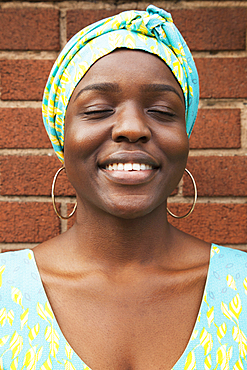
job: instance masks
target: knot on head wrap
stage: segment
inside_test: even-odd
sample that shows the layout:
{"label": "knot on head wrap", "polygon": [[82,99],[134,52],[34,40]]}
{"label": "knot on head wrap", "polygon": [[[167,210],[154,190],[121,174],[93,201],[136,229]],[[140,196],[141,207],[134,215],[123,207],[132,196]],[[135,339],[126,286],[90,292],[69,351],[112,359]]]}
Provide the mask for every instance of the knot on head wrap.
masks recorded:
{"label": "knot on head wrap", "polygon": [[64,158],[63,152],[64,140],[64,121],[67,107],[72,94],[76,86],[87,71],[97,60],[118,48],[126,48],[145,51],[157,55],[166,63],[173,73],[181,87],[185,98],[186,118],[186,131],[190,136],[196,117],[199,99],[199,83],[197,71],[190,51],[185,41],[174,24],[171,15],[163,9],[150,5],[146,11],[126,11],[114,16],[99,21],[81,30],[68,42],[58,57],[51,71],[45,88],[42,108],[44,124],[58,158],[63,162]]}

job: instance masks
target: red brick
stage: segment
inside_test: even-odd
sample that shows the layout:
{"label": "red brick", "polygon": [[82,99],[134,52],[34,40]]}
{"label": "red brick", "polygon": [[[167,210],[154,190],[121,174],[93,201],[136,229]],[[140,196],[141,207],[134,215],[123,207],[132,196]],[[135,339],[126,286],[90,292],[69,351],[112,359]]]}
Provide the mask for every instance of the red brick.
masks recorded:
{"label": "red brick", "polygon": [[[174,22],[181,32],[192,50],[245,50],[247,18],[247,8],[210,8],[188,9],[173,9],[171,12]],[[115,11],[98,9],[78,10],[67,10],[67,38],[70,39],[73,35],[86,26],[101,19],[117,14],[120,10]]]}
{"label": "red brick", "polygon": [[[190,157],[188,161],[187,168],[190,170],[194,177],[198,188],[198,196],[247,196],[247,178],[246,174],[247,162],[247,156],[200,156],[198,157]],[[190,180],[189,176],[184,175],[183,179],[184,179],[183,195],[188,196],[193,196],[194,192],[193,186]]]}
{"label": "red brick", "polygon": [[[61,166],[61,164],[54,154],[54,157],[46,156],[0,156],[0,171],[1,177],[0,181],[1,185],[0,190],[0,195],[42,195],[51,196],[51,187],[54,175]],[[60,196],[65,195],[75,195],[74,191],[71,185],[67,179],[66,175],[63,171],[59,176],[56,183],[55,194]]]}
{"label": "red brick", "polygon": [[22,8],[8,8],[0,10],[0,50],[59,50],[60,46],[59,37],[59,10],[44,8],[46,9]]}
{"label": "red brick", "polygon": [[187,42],[191,50],[199,51],[206,50],[245,50],[246,40],[247,14],[247,9],[239,7],[237,8],[211,8],[186,9],[175,9],[171,11],[175,23]]}
{"label": "red brick", "polygon": [[216,58],[210,57],[208,58],[196,58],[196,64],[198,68],[200,80],[200,88],[201,98],[247,98],[247,57],[239,58]]}
{"label": "red brick", "polygon": [[[217,203],[206,204],[198,203],[195,208],[193,213],[185,219],[176,220],[169,215],[169,221],[176,227],[187,233],[188,233],[206,241],[221,244],[243,244],[247,243],[247,204],[215,204]],[[167,205],[172,212],[178,215],[183,215],[189,210],[190,206],[189,204],[170,204]]]}
{"label": "red brick", "polygon": [[88,9],[83,10],[81,9],[78,9],[74,10],[68,10],[67,13],[67,40],[68,40],[79,31],[90,24],[102,19],[105,18],[118,14],[120,12],[119,10],[115,10],[95,9],[96,10]]}
{"label": "red brick", "polygon": [[0,108],[0,148],[51,148],[51,144],[43,124],[41,112],[41,109],[27,108]]}
{"label": "red brick", "polygon": [[1,100],[42,100],[43,93],[44,89],[48,76],[54,62],[50,60],[0,60],[1,86]]}
{"label": "red brick", "polygon": [[194,149],[195,148],[199,149],[206,148],[241,148],[241,126],[240,109],[199,109],[197,119],[194,127],[192,133],[190,140],[190,148]]}
{"label": "red brick", "polygon": [[39,243],[60,234],[60,222],[57,218],[53,210],[52,203],[32,202],[0,202],[0,206],[1,210],[0,215],[0,222],[1,226],[0,231],[0,242],[11,243]]}

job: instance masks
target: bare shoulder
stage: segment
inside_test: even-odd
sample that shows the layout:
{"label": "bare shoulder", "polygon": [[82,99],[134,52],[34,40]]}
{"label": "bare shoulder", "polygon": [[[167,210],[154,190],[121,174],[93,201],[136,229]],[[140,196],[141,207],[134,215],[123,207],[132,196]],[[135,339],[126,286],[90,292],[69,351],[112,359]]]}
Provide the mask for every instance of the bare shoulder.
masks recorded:
{"label": "bare shoulder", "polygon": [[64,269],[64,267],[68,265],[68,258],[70,253],[68,252],[72,249],[71,246],[71,240],[70,236],[71,232],[70,230],[42,243],[34,248],[33,250],[37,265],[39,269],[41,274],[45,272],[47,273],[52,271],[55,273]]}
{"label": "bare shoulder", "polygon": [[196,268],[202,266],[208,266],[210,258],[211,243],[204,241],[186,233],[171,226],[173,236],[174,244],[173,248],[175,252],[177,257],[179,260],[182,267],[186,269],[189,268]]}

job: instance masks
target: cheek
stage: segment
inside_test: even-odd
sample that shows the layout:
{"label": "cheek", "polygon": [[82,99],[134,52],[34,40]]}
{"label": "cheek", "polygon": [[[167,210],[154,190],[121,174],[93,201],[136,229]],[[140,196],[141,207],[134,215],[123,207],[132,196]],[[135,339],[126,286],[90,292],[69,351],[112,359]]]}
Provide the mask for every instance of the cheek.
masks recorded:
{"label": "cheek", "polygon": [[64,148],[64,152],[65,162],[71,161],[76,162],[76,160],[85,161],[90,158],[91,155],[97,155],[97,151],[103,140],[105,140],[107,136],[107,132],[99,128],[99,126],[94,124],[90,125],[75,119],[74,122],[70,122],[67,126],[65,133]]}
{"label": "cheek", "polygon": [[181,160],[182,164],[186,163],[189,151],[189,140],[186,131],[182,129],[175,129],[173,130],[165,130],[159,137],[160,146],[163,151],[170,162],[177,162]]}

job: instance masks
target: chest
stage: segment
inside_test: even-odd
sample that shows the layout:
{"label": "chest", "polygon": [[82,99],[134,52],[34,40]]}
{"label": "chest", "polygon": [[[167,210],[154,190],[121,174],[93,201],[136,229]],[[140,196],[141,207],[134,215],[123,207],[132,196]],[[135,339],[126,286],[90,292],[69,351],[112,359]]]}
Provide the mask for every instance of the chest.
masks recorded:
{"label": "chest", "polygon": [[119,289],[107,290],[103,294],[93,290],[64,289],[62,290],[55,286],[47,291],[48,297],[59,325],[65,337],[80,358],[94,370],[101,370],[105,368],[112,370],[136,370],[143,369],[144,364],[149,369],[155,369],[170,370],[177,361],[184,351],[192,333],[196,321],[202,298],[205,280],[200,278],[194,285],[184,285],[184,289],[174,289],[165,287],[156,289],[129,289],[129,291]]}

